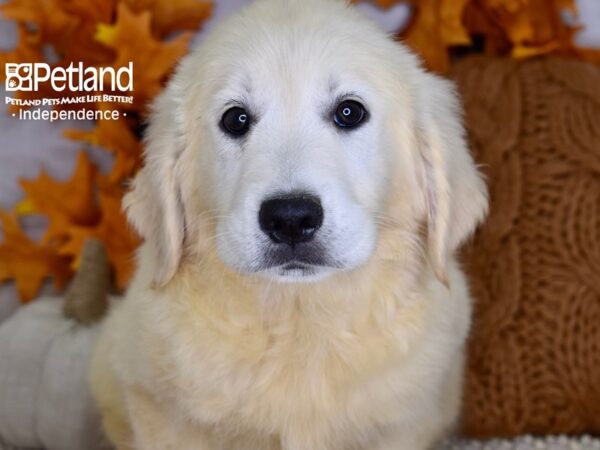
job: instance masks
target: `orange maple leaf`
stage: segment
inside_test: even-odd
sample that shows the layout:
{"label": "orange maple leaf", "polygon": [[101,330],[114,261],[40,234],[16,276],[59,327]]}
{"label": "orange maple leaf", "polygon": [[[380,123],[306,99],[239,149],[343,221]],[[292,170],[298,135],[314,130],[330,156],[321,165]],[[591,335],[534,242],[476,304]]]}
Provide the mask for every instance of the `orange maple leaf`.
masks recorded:
{"label": "orange maple leaf", "polygon": [[125,3],[119,3],[117,11],[117,21],[113,24],[100,24],[97,29],[96,40],[116,51],[116,57],[111,64],[116,68],[133,63],[135,77],[134,90],[134,102],[132,106],[137,109],[143,108],[162,88],[165,81],[179,59],[187,53],[189,42],[192,36],[190,32],[183,33],[171,40],[164,42],[156,38],[151,31],[151,14],[147,10],[136,15],[132,13]]}
{"label": "orange maple leaf", "polygon": [[43,170],[37,180],[19,180],[26,196],[17,206],[17,211],[23,214],[28,213],[40,213],[48,217],[49,223],[43,242],[48,243],[55,241],[61,241],[66,238],[67,230],[71,225],[90,225],[96,223],[99,218],[99,211],[95,197],[95,189],[94,182],[96,174],[96,169],[89,161],[85,152],[80,152],[73,175],[69,180],[62,182],[54,180]]}
{"label": "orange maple leaf", "polygon": [[[24,24],[19,24],[18,29],[18,35],[19,45],[12,50],[8,51],[0,52],[0,66],[5,66],[6,63],[12,63],[35,62],[40,60],[43,58],[42,45],[38,35],[33,33],[29,32]],[[4,81],[6,78],[6,74],[3,69],[0,73],[0,81]]]}
{"label": "orange maple leaf", "polygon": [[525,58],[543,54],[555,53],[562,54],[575,54],[573,38],[578,27],[567,23],[562,16],[566,10],[577,16],[576,6],[573,0],[482,0],[477,2],[472,1],[468,4],[465,14],[465,24],[471,34],[476,34],[484,37],[487,52],[494,54],[509,54],[515,58]]}
{"label": "orange maple leaf", "polygon": [[[45,59],[41,47],[50,46],[58,58],[57,62],[52,62],[51,67],[67,67],[70,63],[82,61],[89,65],[99,64],[114,56],[112,51],[94,40],[96,24],[95,20],[109,20],[114,10],[113,1],[106,1],[94,8],[95,15],[84,14],[84,10],[78,6],[85,2],[69,0],[12,0],[0,6],[0,12],[8,19],[16,21],[20,29],[17,45],[13,50],[0,54],[0,62],[39,62]],[[56,98],[77,95],[67,89],[62,92],[57,92],[50,88],[50,81],[40,83],[38,90],[15,92],[15,98],[22,99]],[[21,108],[11,105],[8,110],[16,112]],[[82,107],[72,104],[71,108]]]}
{"label": "orange maple leaf", "polygon": [[20,228],[16,215],[0,211],[0,219],[3,225],[4,240],[0,245],[0,283],[14,278],[22,302],[28,302],[38,293],[45,279],[51,276],[54,278],[56,288],[62,287],[70,277],[68,258],[57,254],[56,249],[47,244],[38,244],[31,240]]}
{"label": "orange maple leaf", "polygon": [[[70,62],[85,61],[91,64],[96,64],[110,56],[106,49],[97,43],[94,39],[94,33],[97,22],[110,20],[114,12],[114,3],[110,1],[99,2],[95,5],[87,1],[55,0],[12,0],[0,6],[0,11],[6,19],[13,20],[28,29],[28,34],[35,37],[39,41],[52,46],[59,59],[55,65],[66,67]],[[45,59],[41,57],[29,62],[35,62]],[[20,40],[17,49],[22,45],[24,41]],[[88,7],[84,8],[85,3]]]}
{"label": "orange maple leaf", "polygon": [[110,20],[114,13],[116,8],[117,0],[56,0],[64,10],[84,21],[96,23]]}
{"label": "orange maple leaf", "polygon": [[[69,130],[66,137],[102,147],[115,155],[113,167],[108,174],[99,174],[82,152],[79,157],[73,176],[65,182],[54,181],[43,170],[37,180],[20,181],[26,196],[17,206],[18,214],[42,214],[50,220],[42,243],[27,241],[25,234],[17,234],[17,222],[7,222],[6,243],[0,247],[0,280],[15,277],[24,298],[30,299],[35,294],[45,276],[56,273],[59,282],[72,262],[77,266],[85,238],[94,236],[101,239],[106,246],[118,286],[123,289],[133,270],[132,254],[140,240],[130,228],[120,207],[124,181],[134,175],[140,164],[142,149],[138,138],[132,130],[137,117],[143,116],[146,104],[159,93],[178,60],[186,53],[192,33],[172,34],[180,30],[196,30],[211,13],[212,2],[205,0],[8,0],[0,9],[5,18],[16,21],[19,28],[19,44],[10,52],[0,52],[0,62],[39,62],[45,59],[43,49],[49,45],[57,57],[50,65],[65,67],[71,63],[81,61],[87,66],[125,66],[131,61],[134,67],[134,105],[98,103],[93,106],[100,109],[119,109],[128,113],[126,120],[101,121],[90,131]],[[36,92],[17,92],[16,97],[24,99],[69,97],[81,93],[68,91],[54,92],[47,83],[42,83]],[[39,259],[28,279],[25,272],[26,263],[21,264],[30,254]],[[55,108],[81,108],[82,103]]]}
{"label": "orange maple leaf", "polygon": [[124,119],[120,118],[119,120],[101,120],[97,122],[95,127],[89,131],[74,129],[67,130],[63,133],[67,138],[75,140],[84,141],[92,145],[101,147],[109,151],[115,155],[115,159],[110,173],[106,176],[100,176],[104,181],[111,185],[117,184],[132,176],[141,164],[142,146],[140,142],[133,133]]}
{"label": "orange maple leaf", "polygon": [[34,25],[42,41],[60,45],[61,41],[61,37],[72,32],[78,25],[80,21],[77,17],[71,14],[63,9],[60,0],[11,0],[0,6],[0,11],[6,19],[13,20],[23,24]]}
{"label": "orange maple leaf", "polygon": [[59,249],[61,254],[74,257],[74,267],[78,267],[81,253],[85,241],[91,237],[97,238],[105,244],[109,260],[114,271],[116,284],[119,289],[125,289],[135,267],[133,255],[141,240],[129,225],[121,207],[121,200],[123,192],[119,189],[114,188],[100,192],[100,205],[102,213],[100,221],[96,226],[87,227],[73,226],[69,228],[69,241]]}
{"label": "orange maple leaf", "polygon": [[469,0],[420,0],[416,5],[416,10],[408,27],[402,34],[407,44],[423,57],[427,68],[441,72],[445,72],[449,69],[450,61],[448,48],[455,45],[466,45],[471,43],[470,37],[462,22],[464,10]]}
{"label": "orange maple leaf", "polygon": [[197,31],[202,23],[211,15],[213,6],[211,1],[187,0],[123,0],[135,14],[144,11],[150,11],[152,19],[152,29],[160,36],[166,36],[174,31],[183,30],[188,30]]}

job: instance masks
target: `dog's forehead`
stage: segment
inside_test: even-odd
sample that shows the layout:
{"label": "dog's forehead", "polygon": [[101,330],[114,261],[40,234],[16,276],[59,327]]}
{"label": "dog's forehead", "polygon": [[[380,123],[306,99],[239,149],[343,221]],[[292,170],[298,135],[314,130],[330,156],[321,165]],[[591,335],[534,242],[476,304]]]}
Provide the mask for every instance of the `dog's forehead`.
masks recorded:
{"label": "dog's forehead", "polygon": [[[212,44],[215,77],[245,90],[275,89],[279,86],[294,86],[298,89],[308,90],[316,88],[332,90],[348,78],[365,78],[373,64],[386,60],[386,52],[391,48],[388,36],[367,18],[342,2],[334,0],[325,2],[329,11],[328,15],[318,8],[311,9],[309,4],[298,7],[299,2],[262,0],[249,7],[244,13],[234,17],[216,32],[217,37]],[[270,5],[268,12],[264,9],[264,5]]]}
{"label": "dog's forehead", "polygon": [[231,78],[229,86],[246,94],[250,97],[274,97],[291,99],[295,97],[302,97],[307,101],[316,100],[311,96],[337,96],[342,92],[356,90],[357,86],[365,85],[366,81],[362,75],[362,67],[355,67],[356,61],[343,54],[333,52],[329,58],[303,51],[299,49],[291,48],[287,51],[279,49],[285,57],[276,57],[267,54],[257,58],[249,58],[240,62],[238,75]]}

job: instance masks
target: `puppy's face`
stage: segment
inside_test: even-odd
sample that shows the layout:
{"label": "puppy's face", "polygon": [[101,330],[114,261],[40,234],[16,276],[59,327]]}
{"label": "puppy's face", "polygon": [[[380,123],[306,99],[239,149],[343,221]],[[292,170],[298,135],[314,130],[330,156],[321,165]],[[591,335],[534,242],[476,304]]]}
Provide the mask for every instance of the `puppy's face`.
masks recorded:
{"label": "puppy's face", "polygon": [[[316,281],[334,272],[356,269],[373,255],[383,221],[416,235],[418,224],[428,221],[430,252],[434,265],[444,266],[445,256],[470,231],[485,209],[485,192],[466,149],[451,90],[445,83],[421,71],[415,57],[349,6],[335,0],[308,5],[301,2],[260,0],[224,24],[195,52],[184,61],[165,93],[156,101],[148,138],[146,164],[127,200],[130,218],[146,238],[154,242],[158,252],[157,281],[166,282],[175,272],[186,248],[194,248],[198,223],[212,220],[211,235],[203,238],[214,243],[220,259],[233,270],[286,282]],[[464,225],[452,223],[451,188],[465,186],[456,196],[472,193],[472,210],[463,213]],[[463,180],[454,181],[453,164]],[[454,162],[447,159],[452,147]],[[149,206],[153,195],[157,206]]]}
{"label": "puppy's face", "polygon": [[376,214],[380,207],[388,175],[386,153],[382,142],[380,105],[373,86],[354,69],[354,51],[342,45],[332,45],[328,51],[315,55],[312,47],[298,42],[277,43],[257,54],[242,45],[234,59],[233,70],[222,71],[222,84],[211,96],[207,112],[210,118],[208,148],[213,154],[211,169],[213,175],[212,203],[217,213],[216,240],[219,257],[232,268],[245,274],[259,274],[282,281],[305,281],[318,279],[336,270],[349,270],[361,265],[371,256],[377,236]]}

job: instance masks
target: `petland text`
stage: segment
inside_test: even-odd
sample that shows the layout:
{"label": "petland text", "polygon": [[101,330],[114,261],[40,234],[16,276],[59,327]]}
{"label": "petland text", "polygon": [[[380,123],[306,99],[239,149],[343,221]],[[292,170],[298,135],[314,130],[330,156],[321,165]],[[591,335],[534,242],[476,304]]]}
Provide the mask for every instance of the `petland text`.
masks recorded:
{"label": "petland text", "polygon": [[[5,63],[6,78],[5,85],[7,93],[17,93],[14,97],[6,96],[5,101],[13,111],[12,116],[21,120],[40,120],[53,122],[59,120],[116,120],[127,115],[126,111],[130,107],[118,108],[115,104],[132,104],[134,85],[133,62],[119,68],[109,67],[85,67],[82,62],[70,63],[68,67],[52,67],[45,63]],[[39,98],[35,95],[18,95],[22,92],[38,92],[41,87],[45,92],[48,88],[60,94]],[[91,108],[79,106],[74,110],[70,110],[69,105],[92,104]],[[108,104],[109,108],[97,106],[101,103]],[[103,93],[104,90],[110,90],[110,94]]]}
{"label": "petland text", "polygon": [[67,67],[56,67],[52,68],[46,63],[6,63],[5,68],[6,81],[5,86],[7,92],[28,91],[38,91],[41,83],[49,82],[54,91],[61,92],[67,89],[74,92],[101,92],[108,88],[112,91],[130,92],[134,90],[133,73],[133,63],[131,62],[126,66],[116,69],[112,67],[85,67],[80,61],[77,65],[71,64]]}

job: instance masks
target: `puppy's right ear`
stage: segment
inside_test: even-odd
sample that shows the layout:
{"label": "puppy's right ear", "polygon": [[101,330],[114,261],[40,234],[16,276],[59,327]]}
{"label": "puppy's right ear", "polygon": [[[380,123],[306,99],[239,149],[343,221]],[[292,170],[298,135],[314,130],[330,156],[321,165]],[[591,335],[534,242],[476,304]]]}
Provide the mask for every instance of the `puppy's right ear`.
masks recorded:
{"label": "puppy's right ear", "polygon": [[154,250],[157,259],[154,270],[153,287],[161,287],[168,283],[178,269],[181,260],[185,231],[184,214],[177,174],[177,162],[183,150],[182,134],[175,119],[179,113],[177,104],[172,100],[173,96],[167,89],[154,103],[149,125],[145,137],[145,164],[133,181],[131,191],[124,197],[123,204],[130,222],[145,240]]}

